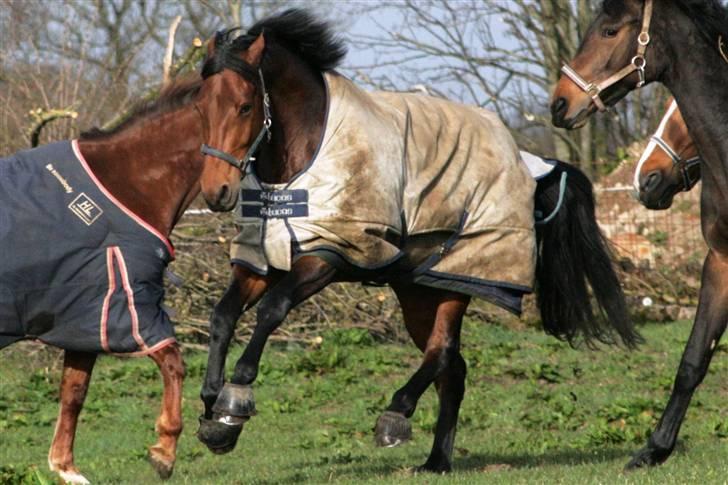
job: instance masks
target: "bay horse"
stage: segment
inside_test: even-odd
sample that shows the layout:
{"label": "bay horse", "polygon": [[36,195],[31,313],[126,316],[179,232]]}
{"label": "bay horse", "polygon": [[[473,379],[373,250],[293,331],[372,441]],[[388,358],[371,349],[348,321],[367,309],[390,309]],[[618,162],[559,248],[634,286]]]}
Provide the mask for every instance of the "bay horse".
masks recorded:
{"label": "bay horse", "polygon": [[[347,122],[368,130],[396,120],[410,127],[412,145],[446,140],[448,127],[430,135],[418,132],[443,121],[455,125],[463,119],[494,120],[494,114],[425,96],[377,93],[388,102],[371,104],[373,97],[332,71],[345,55],[345,47],[328,26],[305,11],[292,9],[262,20],[236,39],[236,29],[218,33],[209,46],[202,70],[203,84],[199,94],[205,134],[204,155],[230,163],[227,173],[217,172],[216,186],[226,186],[241,199],[235,215],[241,219],[240,259],[233,256],[231,282],[211,316],[208,364],[201,394],[205,409],[197,436],[216,454],[232,451],[245,422],[256,412],[251,385],[255,381],[265,343],[292,308],[335,281],[373,281],[390,284],[399,300],[408,332],[424,356],[421,366],[395,395],[375,426],[375,441],[382,446],[395,446],[411,437],[410,418],[422,394],[434,382],[441,404],[431,453],[421,470],[439,472],[450,471],[458,413],[465,389],[466,364],[460,352],[461,321],[472,295],[484,296],[473,289],[473,277],[442,284],[441,273],[426,270],[457,251],[455,239],[464,224],[436,233],[436,244],[407,230],[417,225],[417,215],[407,218],[392,210],[400,231],[379,231],[371,227],[371,214],[406,192],[409,198],[437,196],[444,207],[459,194],[441,190],[434,181],[415,190],[387,188],[403,179],[394,161],[401,154],[402,144],[393,144],[387,129],[370,138],[355,136]],[[595,218],[592,186],[582,173],[562,162],[535,186],[524,172],[513,139],[497,118],[487,132],[476,130],[460,139],[459,147],[474,141],[490,140],[490,148],[471,156],[514,162],[495,177],[516,177],[520,186],[508,185],[499,201],[502,211],[528,212],[528,233],[533,235],[533,205],[551,222],[536,226],[537,245],[530,246],[537,255],[536,274],[538,302],[546,332],[564,340],[615,343],[615,334],[630,348],[639,341],[627,314],[624,298]],[[229,382],[225,382],[224,365],[236,322],[241,314],[258,302],[256,326]],[[330,214],[344,205],[355,214],[345,220],[317,219],[316,230],[327,234],[304,239],[299,235],[314,230],[307,224],[309,211]],[[514,311],[513,298],[520,301],[521,287],[500,288],[488,284],[488,299]],[[464,180],[479,187],[471,198],[481,197],[499,184],[487,182],[488,168],[484,166],[482,175],[463,175],[450,179],[453,186]],[[436,171],[444,160],[456,164],[455,149],[440,154],[435,146],[417,156],[440,155],[429,168]],[[423,256],[385,259],[418,241],[428,249]],[[411,114],[434,105],[433,123],[390,109],[406,103]],[[362,143],[373,139],[373,145],[393,156],[377,166]],[[360,224],[355,230],[324,231],[321,225],[333,220],[339,225]],[[355,170],[339,175],[327,171],[353,159]],[[268,243],[268,230],[289,239],[281,248]],[[510,245],[497,262],[519,266],[508,252],[523,249]],[[360,238],[370,238],[368,250],[347,252],[341,248],[361,248]],[[298,189],[301,179],[314,180],[316,190]],[[590,283],[599,306],[596,317],[586,284]],[[367,179],[375,169],[392,175],[388,178]],[[366,202],[361,193],[373,186],[377,196]],[[386,263],[370,266],[359,261],[369,256]],[[337,95],[346,91],[353,104],[342,103]],[[348,183],[348,190],[338,190],[337,181]],[[518,199],[522,188],[529,190],[526,198]],[[518,200],[519,207],[509,208],[509,200]],[[466,253],[476,265],[478,254]],[[321,153],[339,153],[332,160]],[[256,243],[243,244],[251,234]]]}
{"label": "bay horse", "polygon": [[672,98],[667,101],[667,109],[656,131],[652,136],[635,169],[634,186],[640,201],[646,208],[654,210],[663,210],[671,207],[675,194],[690,191],[700,179],[700,159],[685,122],[675,100]]}
{"label": "bay horse", "polygon": [[728,189],[728,73],[728,11],[718,0],[606,0],[588,29],[576,55],[557,84],[552,99],[551,109],[554,126],[576,129],[593,113],[615,104],[631,91],[651,82],[662,82],[674,95],[701,159],[701,222],[704,238],[709,248],[703,267],[698,309],[692,331],[681,359],[670,398],[658,424],[647,443],[627,464],[627,469],[656,465],[665,461],[674,449],[679,431],[694,392],[703,379],[728,321],[728,207],[725,203],[725,194]]}
{"label": "bay horse", "polygon": [[[159,367],[164,385],[161,412],[156,422],[158,442],[149,448],[149,459],[161,478],[168,478],[173,473],[178,438],[182,430],[181,404],[184,363],[169,320],[159,304],[163,297],[162,272],[174,253],[168,238],[177,221],[201,191],[210,208],[225,209],[230,202],[225,187],[210,185],[225,164],[199,156],[203,124],[194,102],[202,82],[197,78],[176,82],[164,89],[158,101],[140,106],[129,120],[111,131],[92,130],[74,141],[57,143],[22,152],[0,160],[0,184],[14,183],[13,175],[29,185],[3,196],[12,197],[27,189],[41,199],[57,193],[61,203],[47,203],[42,212],[50,211],[64,223],[33,239],[28,237],[29,224],[17,232],[12,224],[19,216],[38,220],[37,230],[44,230],[42,214],[31,205],[11,214],[15,201],[4,200],[0,215],[0,246],[21,237],[32,250],[29,258],[12,261],[13,274],[6,263],[0,271],[0,302],[5,303],[7,281],[25,285],[26,275],[47,275],[55,282],[61,273],[69,273],[64,286],[47,301],[34,297],[20,326],[14,326],[14,315],[0,308],[0,347],[30,336],[65,349],[60,396],[60,411],[48,457],[49,467],[68,483],[89,483],[74,463],[73,447],[76,429],[98,352],[148,355]],[[67,257],[74,265],[69,266],[66,261],[51,262],[48,255],[71,238],[79,243]],[[73,293],[85,279],[87,271],[95,271],[93,286],[66,308],[66,291]],[[91,300],[93,307],[76,309],[76,300]],[[116,229],[121,226],[121,234],[115,236],[108,228]],[[104,232],[103,238],[96,238],[98,230]],[[67,208],[65,198],[74,198]],[[74,266],[79,258],[83,259],[79,267]]]}

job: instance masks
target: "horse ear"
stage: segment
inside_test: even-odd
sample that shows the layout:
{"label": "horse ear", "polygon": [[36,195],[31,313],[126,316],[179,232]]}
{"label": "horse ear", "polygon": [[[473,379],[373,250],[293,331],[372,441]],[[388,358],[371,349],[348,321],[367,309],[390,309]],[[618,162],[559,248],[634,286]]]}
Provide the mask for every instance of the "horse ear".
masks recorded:
{"label": "horse ear", "polygon": [[220,32],[218,31],[212,36],[207,40],[207,57],[208,59],[213,57],[215,53],[216,49],[217,40],[220,36]]}
{"label": "horse ear", "polygon": [[265,40],[264,35],[262,32],[251,45],[248,49],[245,54],[245,59],[250,65],[258,67],[260,63],[265,49]]}

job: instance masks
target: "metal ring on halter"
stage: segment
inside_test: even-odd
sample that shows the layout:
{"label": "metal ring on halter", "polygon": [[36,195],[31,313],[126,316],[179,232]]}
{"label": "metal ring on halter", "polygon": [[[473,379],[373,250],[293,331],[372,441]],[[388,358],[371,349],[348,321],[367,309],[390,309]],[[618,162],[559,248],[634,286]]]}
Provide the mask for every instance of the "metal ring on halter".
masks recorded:
{"label": "metal ring on halter", "polygon": [[638,37],[637,40],[639,44],[643,46],[647,46],[650,43],[651,39],[649,32],[641,32]]}
{"label": "metal ring on halter", "polygon": [[[631,63],[638,69],[643,71],[646,66],[646,60],[644,56],[642,55],[637,55],[632,58]],[[637,62],[641,61],[641,64]]]}

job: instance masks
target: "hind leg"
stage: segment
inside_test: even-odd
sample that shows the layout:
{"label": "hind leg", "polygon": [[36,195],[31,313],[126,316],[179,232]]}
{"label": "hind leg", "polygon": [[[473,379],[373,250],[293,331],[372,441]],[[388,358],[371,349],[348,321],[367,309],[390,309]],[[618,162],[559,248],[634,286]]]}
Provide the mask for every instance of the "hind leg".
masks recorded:
{"label": "hind leg", "polygon": [[67,483],[88,484],[88,480],[81,474],[74,464],[73,449],[78,417],[82,409],[87,392],[96,358],[96,354],[70,351],[65,351],[63,373],[60,391],[60,411],[48,457],[49,466],[51,470],[57,473]]}
{"label": "hind leg", "polygon": [[182,431],[183,424],[181,412],[182,388],[185,371],[181,351],[176,343],[165,347],[149,355],[149,356],[158,366],[162,375],[164,388],[160,415],[157,420],[155,428],[159,437],[158,442],[149,448],[149,458],[152,465],[162,479],[169,478],[172,474],[176,458],[176,451],[178,439]]}
{"label": "hind leg", "polygon": [[377,443],[381,446],[394,446],[409,438],[409,424],[407,420],[413,413],[420,397],[433,381],[440,379],[441,408],[432,454],[422,469],[434,471],[449,471],[457,414],[464,389],[465,366],[459,352],[460,330],[463,315],[469,302],[469,297],[461,294],[417,286],[393,287],[400,301],[408,331],[424,355],[421,366],[404,386],[395,393],[385,413],[379,418],[375,430]]}
{"label": "hind leg", "polygon": [[452,468],[452,455],[460,406],[464,396],[465,391],[466,363],[459,351],[451,360],[448,366],[435,382],[439,398],[440,407],[432,450],[426,462],[417,470],[439,473],[449,472]]}
{"label": "hind leg", "polygon": [[704,267],[699,305],[695,322],[680,363],[670,399],[657,427],[650,437],[646,446],[637,452],[630,462],[626,465],[626,469],[657,465],[665,461],[673,451],[679,430],[694,392],[707,373],[710,362],[720,339],[725,330],[728,319],[728,261],[710,251]]}

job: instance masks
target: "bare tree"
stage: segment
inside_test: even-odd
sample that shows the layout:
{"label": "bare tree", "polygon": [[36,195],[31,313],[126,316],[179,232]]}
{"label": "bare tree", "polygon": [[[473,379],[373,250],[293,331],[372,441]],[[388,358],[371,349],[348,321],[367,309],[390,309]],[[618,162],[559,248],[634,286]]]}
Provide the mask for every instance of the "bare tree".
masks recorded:
{"label": "bare tree", "polygon": [[[660,111],[664,94],[651,88],[614,111],[597,117],[577,133],[552,128],[548,111],[548,99],[564,59],[570,59],[577,49],[579,40],[592,17],[596,0],[514,0],[504,1],[456,0],[426,1],[404,0],[396,3],[384,2],[367,12],[376,28],[374,32],[351,36],[358,49],[372,51],[374,62],[353,67],[361,79],[378,87],[404,89],[417,84],[424,84],[450,98],[495,110],[513,130],[522,147],[578,163],[591,175],[595,174],[594,159],[619,156],[617,148],[644,137],[651,128]],[[382,22],[383,18],[398,19],[389,23]]]}

